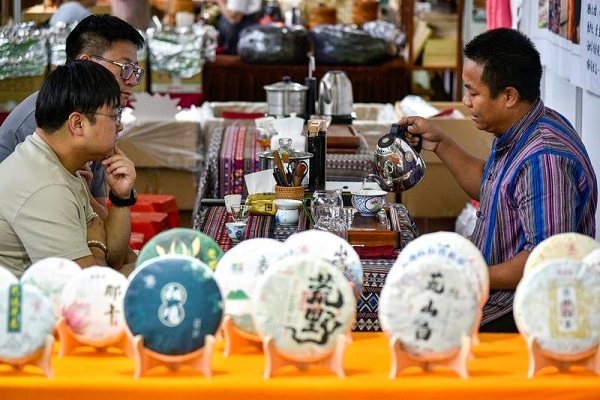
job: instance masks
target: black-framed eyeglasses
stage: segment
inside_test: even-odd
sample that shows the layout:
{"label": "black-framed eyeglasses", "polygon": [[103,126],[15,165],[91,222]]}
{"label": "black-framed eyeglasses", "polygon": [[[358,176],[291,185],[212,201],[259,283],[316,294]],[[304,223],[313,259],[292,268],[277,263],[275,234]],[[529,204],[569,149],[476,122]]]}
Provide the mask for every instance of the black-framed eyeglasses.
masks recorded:
{"label": "black-framed eyeglasses", "polygon": [[131,63],[121,63],[96,55],[92,55],[91,57],[104,61],[111,63],[120,67],[121,68],[120,75],[124,80],[130,79],[132,75],[135,75],[138,85],[142,80],[144,76],[144,69]]}
{"label": "black-framed eyeglasses", "polygon": [[108,117],[114,120],[115,127],[119,127],[121,123],[123,109],[121,108],[117,108],[117,113],[114,115],[107,114],[95,112],[90,112],[85,114],[94,115],[99,115]]}

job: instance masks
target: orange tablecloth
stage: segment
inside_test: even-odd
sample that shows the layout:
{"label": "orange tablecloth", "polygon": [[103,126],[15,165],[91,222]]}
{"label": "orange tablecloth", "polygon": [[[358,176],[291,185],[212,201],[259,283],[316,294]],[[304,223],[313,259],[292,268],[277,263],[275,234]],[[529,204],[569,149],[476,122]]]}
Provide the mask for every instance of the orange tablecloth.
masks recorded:
{"label": "orange tablecloth", "polygon": [[293,367],[278,369],[270,379],[263,379],[264,359],[262,352],[251,348],[227,358],[222,355],[223,343],[218,343],[213,359],[213,378],[208,378],[187,366],[175,372],[162,367],[154,369],[137,380],[133,378],[134,362],[114,349],[104,353],[81,347],[74,355],[59,358],[55,352],[52,362],[55,377],[48,379],[37,368],[28,366],[20,373],[5,365],[0,365],[0,400],[50,399],[73,400],[202,399],[258,399],[262,400],[277,399],[293,400],[320,399],[334,400],[431,399],[502,399],[600,399],[600,378],[589,371],[581,369],[560,372],[552,368],[545,369],[533,379],[527,379],[528,358],[524,340],[516,334],[481,334],[481,343],[474,348],[474,359],[469,362],[469,379],[462,379],[448,369],[438,368],[426,373],[417,368],[406,369],[397,379],[389,379],[391,357],[385,334],[380,333],[352,333],[354,341],[348,346],[344,363],[346,378],[341,379],[322,367],[312,367],[302,372]]}

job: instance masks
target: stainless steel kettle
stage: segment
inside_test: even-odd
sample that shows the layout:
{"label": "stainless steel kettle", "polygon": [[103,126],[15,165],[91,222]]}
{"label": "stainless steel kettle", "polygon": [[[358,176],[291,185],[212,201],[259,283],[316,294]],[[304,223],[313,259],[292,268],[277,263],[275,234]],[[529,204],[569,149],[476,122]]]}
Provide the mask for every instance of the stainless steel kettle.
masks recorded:
{"label": "stainless steel kettle", "polygon": [[412,147],[406,140],[406,125],[393,124],[389,133],[381,137],[378,141],[374,156],[375,174],[369,174],[365,179],[365,181],[375,180],[383,190],[397,192],[401,192],[410,189],[419,183],[424,176],[426,167],[425,163],[420,154],[420,144],[416,147]]}
{"label": "stainless steel kettle", "polygon": [[352,114],[353,110],[353,91],[351,82],[344,71],[334,70],[326,73],[321,80],[319,86],[318,107],[320,115],[335,116],[348,116]]}

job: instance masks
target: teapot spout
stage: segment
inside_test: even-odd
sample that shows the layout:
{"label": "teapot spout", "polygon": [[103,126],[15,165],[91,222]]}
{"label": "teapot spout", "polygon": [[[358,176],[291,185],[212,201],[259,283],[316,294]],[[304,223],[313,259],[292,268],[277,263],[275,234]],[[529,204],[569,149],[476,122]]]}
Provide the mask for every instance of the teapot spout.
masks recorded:
{"label": "teapot spout", "polygon": [[364,178],[363,183],[363,188],[367,182],[375,182],[381,189],[382,190],[389,192],[391,192],[395,191],[393,185],[389,184],[386,183],[384,179],[379,176],[375,174],[369,174]]}

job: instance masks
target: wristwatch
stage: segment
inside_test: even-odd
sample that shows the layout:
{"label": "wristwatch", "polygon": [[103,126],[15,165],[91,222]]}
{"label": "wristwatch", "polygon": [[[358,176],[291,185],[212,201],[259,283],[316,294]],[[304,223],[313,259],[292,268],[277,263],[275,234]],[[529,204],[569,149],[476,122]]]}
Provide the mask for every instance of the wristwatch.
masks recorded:
{"label": "wristwatch", "polygon": [[129,207],[135,205],[137,201],[137,193],[134,188],[133,190],[132,188],[130,195],[130,197],[126,199],[120,197],[115,194],[114,194],[112,190],[109,191],[109,199],[112,204],[113,205],[117,207]]}

